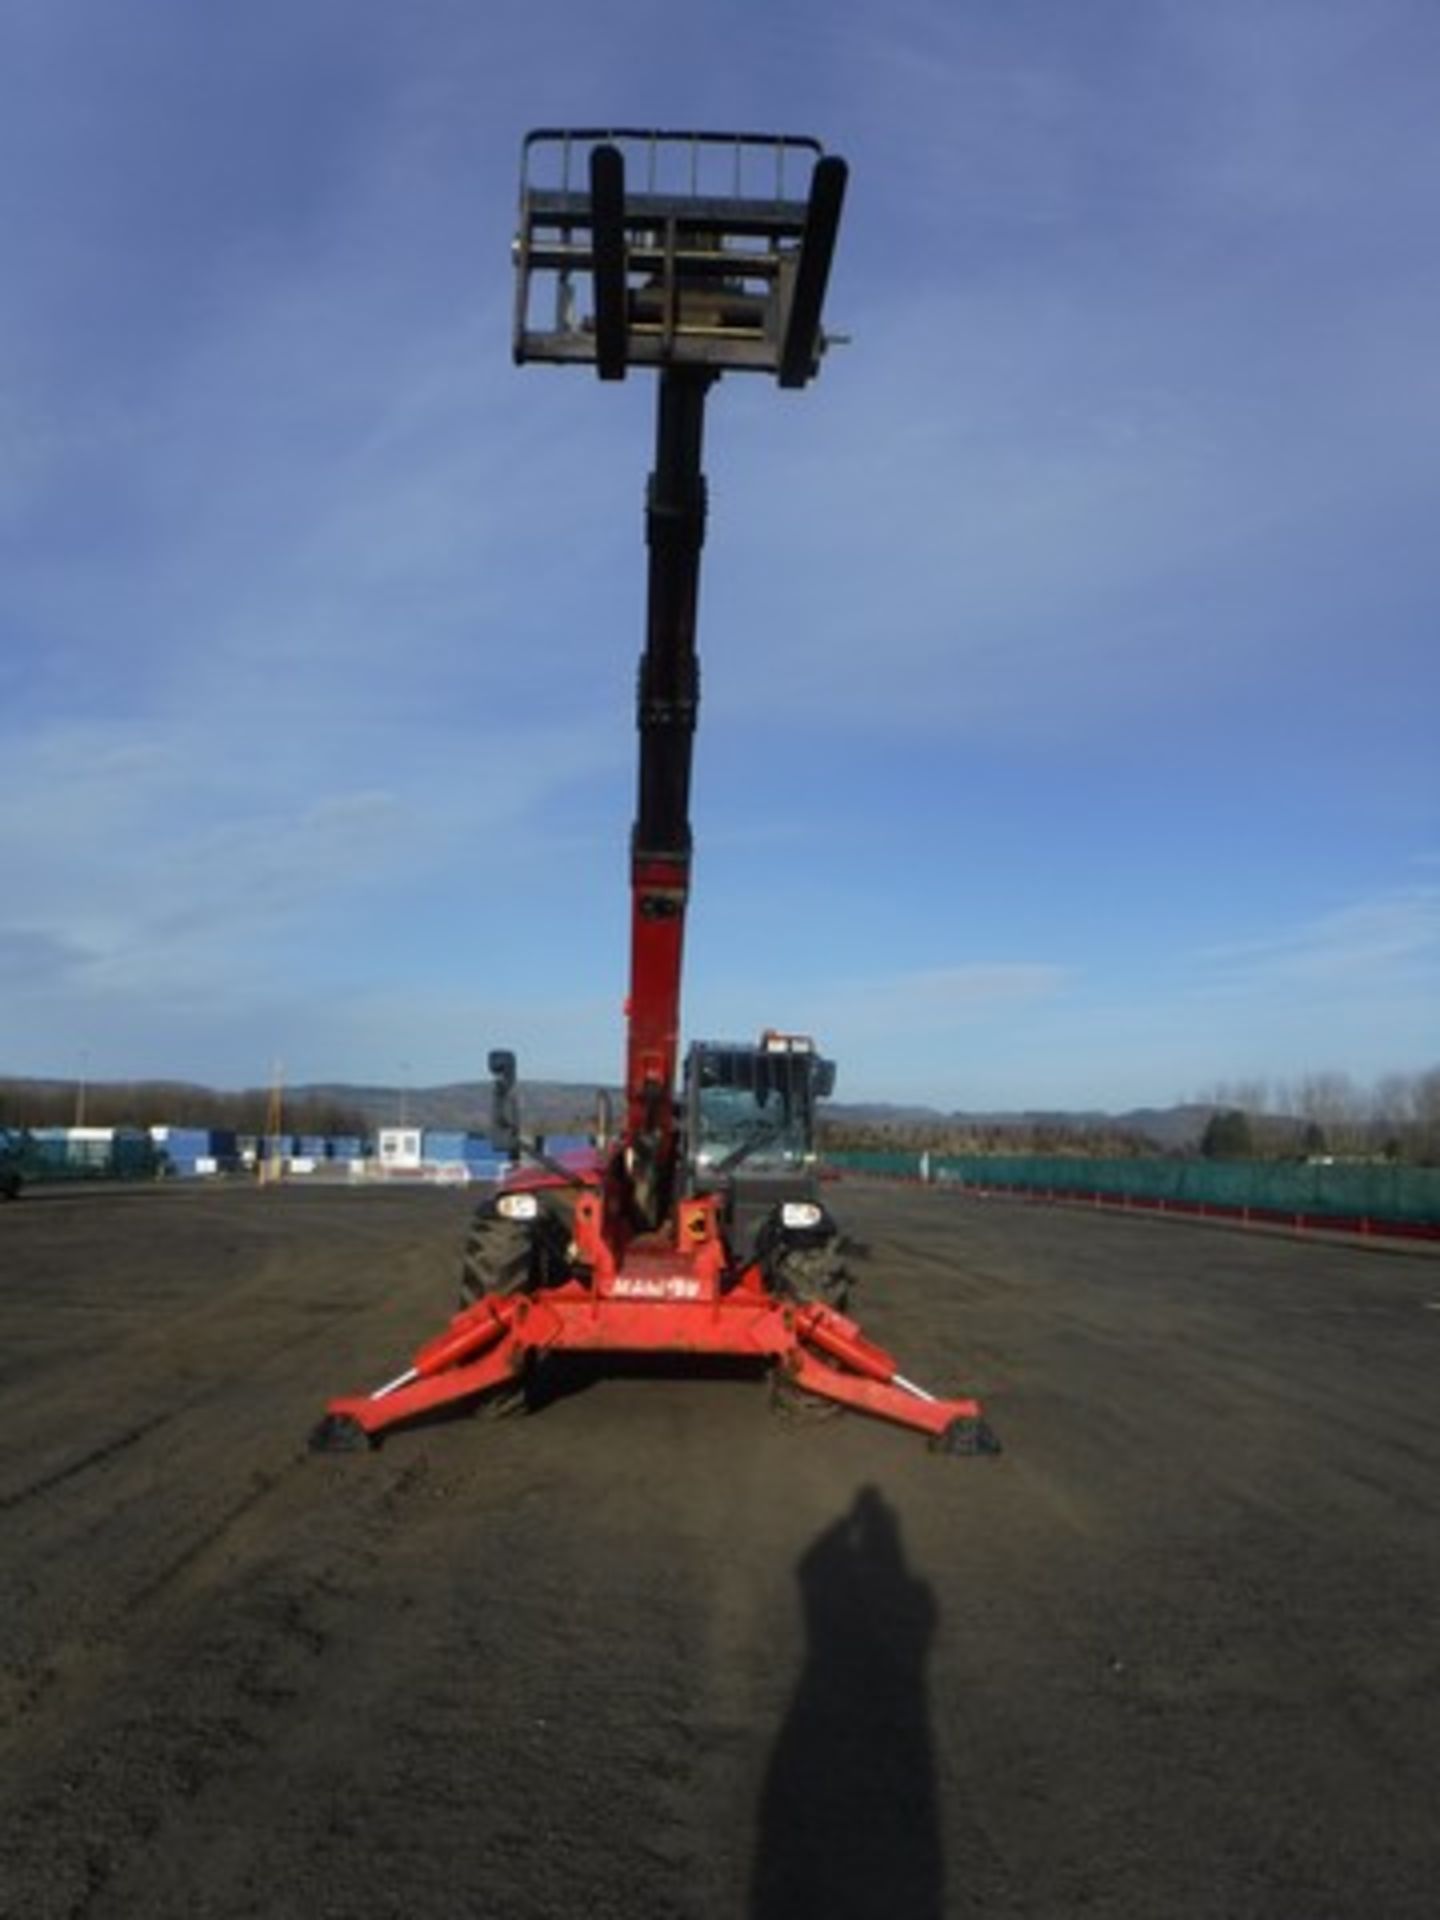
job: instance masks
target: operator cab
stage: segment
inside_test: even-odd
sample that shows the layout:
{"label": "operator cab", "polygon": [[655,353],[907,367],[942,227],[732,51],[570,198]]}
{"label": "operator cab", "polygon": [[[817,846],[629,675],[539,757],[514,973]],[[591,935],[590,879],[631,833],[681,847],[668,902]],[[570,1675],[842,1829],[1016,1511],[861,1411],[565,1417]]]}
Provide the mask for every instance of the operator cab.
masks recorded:
{"label": "operator cab", "polygon": [[788,1295],[842,1305],[849,1288],[835,1224],[819,1199],[816,1103],[834,1092],[835,1064],[821,1057],[808,1036],[770,1031],[763,1033],[758,1044],[708,1041],[692,1043],[684,1064],[686,1168],[690,1192],[722,1194],[729,1244],[741,1259],[759,1259],[772,1285]]}
{"label": "operator cab", "polygon": [[691,1183],[699,1191],[711,1190],[730,1175],[805,1182],[813,1177],[816,1164],[815,1103],[834,1090],[834,1065],[817,1054],[812,1040],[805,1036],[766,1032],[758,1045],[721,1042],[695,1042],[690,1048],[684,1068]]}

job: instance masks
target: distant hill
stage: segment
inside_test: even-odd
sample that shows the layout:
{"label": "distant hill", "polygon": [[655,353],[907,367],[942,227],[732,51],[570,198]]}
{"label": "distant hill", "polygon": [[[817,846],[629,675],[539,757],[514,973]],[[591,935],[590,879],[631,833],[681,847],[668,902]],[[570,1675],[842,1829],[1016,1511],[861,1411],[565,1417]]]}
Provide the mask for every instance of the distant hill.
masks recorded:
{"label": "distant hill", "polygon": [[[1213,1109],[1202,1105],[1136,1109],[1118,1113],[1089,1110],[945,1111],[932,1106],[828,1101],[821,1112],[835,1126],[911,1129],[974,1128],[1021,1131],[1041,1128],[1074,1133],[1105,1131],[1141,1135],[1164,1152],[1196,1147]],[[374,1126],[399,1124],[402,1109],[410,1124],[445,1129],[487,1130],[490,1110],[489,1081],[407,1089],[321,1084],[293,1088],[293,1095],[343,1103],[365,1113]],[[523,1125],[543,1131],[583,1131],[593,1124],[597,1093],[594,1084],[521,1080],[520,1089]],[[610,1088],[612,1100],[619,1109],[620,1089]]]}
{"label": "distant hill", "polygon": [[[1163,1152],[1196,1148],[1213,1108],[1196,1104],[1108,1113],[1098,1110],[945,1111],[926,1105],[829,1101],[821,1112],[832,1128],[916,1132],[964,1131],[1133,1135],[1144,1139]],[[363,1121],[371,1130],[401,1123],[443,1130],[488,1131],[491,1097],[489,1080],[418,1087],[311,1083],[284,1088],[286,1124],[303,1131],[302,1113],[319,1129],[347,1130]],[[85,1090],[85,1117],[102,1125],[120,1119],[132,1122],[239,1126],[243,1131],[263,1128],[268,1100],[264,1088],[235,1093],[184,1082],[152,1080],[121,1083],[92,1082]],[[520,1081],[522,1123],[527,1129],[551,1133],[589,1130],[595,1121],[597,1089],[593,1083]],[[0,1076],[0,1120],[16,1124],[64,1124],[74,1118],[78,1095],[74,1081]],[[610,1088],[612,1101],[619,1112],[620,1090]]]}
{"label": "distant hill", "polygon": [[[488,1131],[491,1107],[491,1083],[487,1080],[408,1089],[331,1083],[300,1085],[287,1090],[287,1099],[333,1101],[363,1113],[372,1127],[410,1125],[441,1130]],[[520,1081],[522,1123],[528,1131],[585,1131],[593,1125],[596,1111],[596,1087],[589,1083]],[[612,1097],[618,1104],[619,1092],[612,1090]]]}

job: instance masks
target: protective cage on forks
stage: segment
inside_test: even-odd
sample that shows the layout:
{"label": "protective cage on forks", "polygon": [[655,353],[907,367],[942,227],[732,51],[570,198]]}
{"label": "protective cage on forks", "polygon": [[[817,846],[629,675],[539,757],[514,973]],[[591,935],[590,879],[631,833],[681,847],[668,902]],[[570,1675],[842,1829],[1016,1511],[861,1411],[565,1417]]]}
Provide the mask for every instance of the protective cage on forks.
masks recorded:
{"label": "protective cage on forks", "polygon": [[513,345],[515,360],[594,363],[603,378],[623,378],[628,366],[769,372],[788,388],[806,383],[825,344],[819,321],[846,181],[846,165],[809,137],[623,130],[533,131],[524,142],[518,231],[515,242],[516,298]]}
{"label": "protective cage on forks", "polygon": [[[700,681],[694,631],[708,498],[701,462],[706,396],[724,372],[760,372],[796,389],[817,375],[828,341],[820,321],[847,179],[846,164],[808,137],[594,130],[533,132],[524,139],[515,256],[514,358],[588,365],[605,381],[642,367],[658,373],[655,465],[646,490],[647,624],[637,686],[638,784],[630,851],[631,937],[623,1121],[617,1135],[570,1167],[532,1146],[528,1165],[477,1210],[462,1266],[462,1308],[401,1374],[369,1394],[335,1399],[311,1439],[321,1450],[370,1445],[394,1425],[489,1397],[511,1397],[535,1364],[560,1353],[722,1355],[753,1359],[787,1389],[917,1430],[947,1453],[998,1451],[976,1399],[938,1397],[912,1382],[850,1317],[841,1239],[814,1189],[813,1103],[833,1086],[833,1071],[807,1037],[766,1030],[757,1049],[703,1042],[693,1049],[684,1110],[676,1097],[681,971],[692,852],[689,794]],[[519,1145],[513,1054],[494,1052],[494,1138]],[[745,1246],[740,1231],[747,1206],[765,1222]]]}

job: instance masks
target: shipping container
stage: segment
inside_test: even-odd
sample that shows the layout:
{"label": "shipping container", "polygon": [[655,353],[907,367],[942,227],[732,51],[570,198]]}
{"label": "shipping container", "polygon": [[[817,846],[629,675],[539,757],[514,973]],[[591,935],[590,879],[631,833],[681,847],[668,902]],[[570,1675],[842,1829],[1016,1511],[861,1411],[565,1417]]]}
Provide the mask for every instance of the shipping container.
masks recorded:
{"label": "shipping container", "polygon": [[31,1136],[37,1179],[62,1178],[102,1178],[137,1179],[154,1177],[160,1166],[160,1155],[146,1130],[128,1128],[54,1127],[34,1130]]}

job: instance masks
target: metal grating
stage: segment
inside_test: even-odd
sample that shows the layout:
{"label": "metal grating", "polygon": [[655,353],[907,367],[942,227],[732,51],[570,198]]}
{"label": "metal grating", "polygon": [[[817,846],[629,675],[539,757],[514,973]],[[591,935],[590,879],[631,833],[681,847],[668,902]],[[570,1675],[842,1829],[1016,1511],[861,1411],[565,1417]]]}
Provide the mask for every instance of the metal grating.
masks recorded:
{"label": "metal grating", "polygon": [[845,177],[844,162],[826,157],[818,140],[805,136],[602,129],[533,131],[524,139],[517,239],[514,359],[594,364],[604,377],[619,378],[631,365],[770,372],[787,385],[800,385],[815,372],[826,343],[818,317]]}

